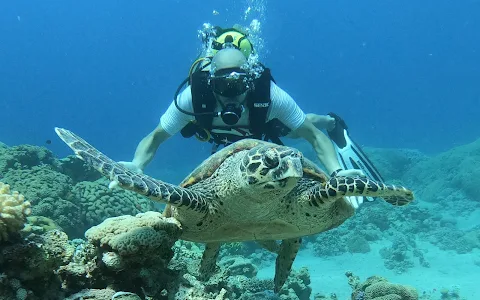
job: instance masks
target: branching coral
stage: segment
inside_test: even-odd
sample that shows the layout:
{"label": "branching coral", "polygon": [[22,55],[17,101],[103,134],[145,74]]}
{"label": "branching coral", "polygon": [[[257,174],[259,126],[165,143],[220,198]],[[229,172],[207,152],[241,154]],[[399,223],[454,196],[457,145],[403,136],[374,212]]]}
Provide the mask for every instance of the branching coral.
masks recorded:
{"label": "branching coral", "polygon": [[25,223],[27,215],[29,215],[31,211],[30,206],[30,202],[24,200],[24,196],[16,191],[10,193],[10,186],[1,182],[0,183],[0,242],[8,240],[9,234],[18,232],[22,229]]}

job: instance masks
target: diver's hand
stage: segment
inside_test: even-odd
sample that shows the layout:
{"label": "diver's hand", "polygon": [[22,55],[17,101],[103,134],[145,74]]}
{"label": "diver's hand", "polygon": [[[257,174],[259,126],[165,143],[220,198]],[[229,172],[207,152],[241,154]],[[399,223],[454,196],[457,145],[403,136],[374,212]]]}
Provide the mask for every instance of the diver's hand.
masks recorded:
{"label": "diver's hand", "polygon": [[364,177],[366,176],[362,170],[358,169],[349,169],[345,170],[339,170],[334,172],[335,174],[335,176],[348,177],[354,177],[359,176]]}
{"label": "diver's hand", "polygon": [[[119,161],[118,163],[129,170],[136,173],[143,174],[143,170],[137,166],[137,165],[132,162],[123,161]],[[118,182],[116,181],[111,181],[109,184],[109,189],[112,189],[118,186]]]}
{"label": "diver's hand", "polygon": [[326,118],[325,123],[325,127],[327,131],[331,131],[335,128],[336,124],[336,119],[332,117],[329,115],[327,115]]}
{"label": "diver's hand", "polygon": [[329,115],[319,115],[311,113],[306,115],[307,119],[317,128],[321,130],[326,129],[327,131],[331,131],[335,128],[336,124],[336,119],[333,117]]}

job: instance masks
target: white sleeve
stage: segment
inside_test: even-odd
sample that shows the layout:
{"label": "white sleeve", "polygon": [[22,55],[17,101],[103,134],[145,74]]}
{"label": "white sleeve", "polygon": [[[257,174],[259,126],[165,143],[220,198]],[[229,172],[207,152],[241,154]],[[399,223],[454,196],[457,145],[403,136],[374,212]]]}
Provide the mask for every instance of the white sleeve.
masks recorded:
{"label": "white sleeve", "polygon": [[289,94],[280,88],[273,82],[271,82],[270,94],[271,100],[271,106],[269,110],[267,119],[269,121],[276,118],[291,130],[293,131],[300,127],[303,123],[305,121],[306,115]]}
{"label": "white sleeve", "polygon": [[[173,100],[166,112],[161,116],[160,121],[161,126],[169,135],[173,135],[177,133],[185,126],[191,121],[195,119],[194,116],[187,115],[178,110]],[[189,85],[185,90],[180,93],[177,98],[177,102],[180,108],[188,112],[193,112],[193,108],[191,90]]]}

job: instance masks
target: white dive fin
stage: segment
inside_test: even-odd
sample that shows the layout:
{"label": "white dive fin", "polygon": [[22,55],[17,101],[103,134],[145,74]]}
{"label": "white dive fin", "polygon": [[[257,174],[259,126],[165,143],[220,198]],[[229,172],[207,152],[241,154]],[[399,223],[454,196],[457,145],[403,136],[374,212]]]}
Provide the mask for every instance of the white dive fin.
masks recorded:
{"label": "white dive fin", "polygon": [[[343,169],[361,169],[367,177],[378,182],[384,182],[383,178],[377,169],[358,144],[355,143],[349,136],[348,131],[348,127],[343,119],[334,113],[329,113],[330,116],[336,119],[336,125],[334,129],[328,132],[328,134],[333,143],[337,153],[337,157]],[[374,197],[365,197],[369,201],[373,201]]]}

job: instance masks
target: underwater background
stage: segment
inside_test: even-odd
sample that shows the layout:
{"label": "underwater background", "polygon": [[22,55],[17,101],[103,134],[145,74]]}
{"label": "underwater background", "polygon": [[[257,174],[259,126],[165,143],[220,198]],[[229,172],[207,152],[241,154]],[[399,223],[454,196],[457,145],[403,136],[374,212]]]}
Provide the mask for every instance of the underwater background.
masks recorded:
{"label": "underwater background", "polygon": [[[71,238],[82,238],[85,230],[109,217],[153,210],[153,203],[130,193],[111,200],[104,181],[72,158],[65,158],[72,153],[54,133],[55,126],[71,129],[115,160],[130,160],[140,139],[156,126],[161,115],[171,102],[174,93],[201,49],[198,33],[204,23],[227,27],[237,23],[252,29],[261,61],[271,68],[277,83],[291,95],[304,111],[322,114],[334,111],[346,120],[353,138],[365,148],[387,181],[406,185],[415,191],[417,200],[405,210],[396,210],[382,203],[366,203],[354,217],[338,228],[316,236],[308,237],[294,264],[296,271],[308,266],[309,278],[302,281],[313,292],[298,299],[313,299],[315,293],[348,300],[351,292],[344,272],[351,271],[363,280],[372,275],[383,276],[393,283],[413,285],[423,299],[480,299],[480,168],[480,1],[369,1],[198,1],[4,1],[0,3],[0,106],[2,113],[0,132],[0,180],[21,192],[32,205],[32,215],[51,217]],[[210,145],[177,135],[162,145],[145,173],[177,184],[210,153]],[[251,245],[225,250],[225,255],[239,254],[251,260],[258,270],[254,275],[260,279],[273,277],[274,258]],[[312,158],[313,154],[305,142],[287,141]],[[106,201],[91,209],[88,193]],[[194,246],[176,245],[178,251],[195,251]],[[0,278],[7,270],[4,264],[0,269]],[[91,211],[106,209],[97,215]]]}

